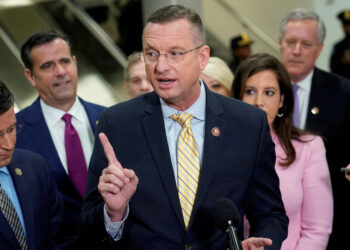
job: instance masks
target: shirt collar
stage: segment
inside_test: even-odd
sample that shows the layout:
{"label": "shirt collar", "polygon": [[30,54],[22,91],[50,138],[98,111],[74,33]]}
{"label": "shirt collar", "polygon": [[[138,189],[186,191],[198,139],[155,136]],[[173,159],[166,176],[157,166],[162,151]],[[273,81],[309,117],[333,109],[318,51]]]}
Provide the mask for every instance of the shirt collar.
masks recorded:
{"label": "shirt collar", "polygon": [[[66,113],[62,110],[53,107],[47,104],[41,99],[40,100],[40,104],[43,112],[48,119],[46,121],[49,125],[54,126],[57,122],[61,121],[62,116]],[[77,97],[75,102],[71,108],[67,113],[68,113],[72,115],[74,118],[80,122],[83,122],[84,118],[83,114],[84,108],[82,104],[78,98]]]}
{"label": "shirt collar", "polygon": [[164,118],[168,118],[175,113],[181,113],[185,112],[190,114],[194,116],[196,119],[204,121],[205,119],[205,115],[206,97],[205,88],[203,83],[201,79],[200,81],[201,87],[200,91],[200,95],[193,105],[190,106],[187,110],[179,112],[179,111],[172,107],[167,104],[160,98],[161,107]]}
{"label": "shirt collar", "polygon": [[0,167],[0,173],[7,175],[9,175],[10,174],[7,166],[2,166],[4,167]]}
{"label": "shirt collar", "polygon": [[304,79],[298,82],[292,84],[298,84],[299,88],[300,88],[305,91],[310,92],[311,88],[311,83],[314,72],[314,70],[312,70]]}

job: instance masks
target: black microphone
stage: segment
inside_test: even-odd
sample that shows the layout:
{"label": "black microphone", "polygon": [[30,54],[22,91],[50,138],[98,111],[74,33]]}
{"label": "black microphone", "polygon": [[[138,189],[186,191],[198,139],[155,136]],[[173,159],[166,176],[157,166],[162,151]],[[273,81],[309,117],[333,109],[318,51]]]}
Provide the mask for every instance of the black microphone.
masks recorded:
{"label": "black microphone", "polygon": [[230,199],[224,198],[220,198],[213,204],[212,211],[212,215],[214,222],[218,228],[227,233],[228,237],[229,249],[232,250],[242,250],[242,246],[236,232],[236,227],[238,226],[240,218],[239,217],[239,213],[236,206]]}

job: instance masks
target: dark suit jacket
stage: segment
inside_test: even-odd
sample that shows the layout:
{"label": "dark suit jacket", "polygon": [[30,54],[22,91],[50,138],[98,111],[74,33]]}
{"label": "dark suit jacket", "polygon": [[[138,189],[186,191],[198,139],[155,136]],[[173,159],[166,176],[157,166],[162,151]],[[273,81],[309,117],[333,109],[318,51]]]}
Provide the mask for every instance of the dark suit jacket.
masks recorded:
{"label": "dark suit jacket", "polygon": [[[11,162],[8,167],[10,173],[15,187],[23,215],[26,229],[28,246],[30,250],[44,250],[53,249],[54,243],[54,238],[57,234],[58,228],[62,218],[63,207],[62,198],[57,189],[44,159],[39,155],[26,150],[16,149]],[[3,214],[0,211],[0,249],[21,249],[12,230]],[[17,175],[15,171],[16,167],[22,171],[22,175]]]}
{"label": "dark suit jacket", "polygon": [[[347,215],[350,210],[350,201],[344,198],[344,191],[350,191],[350,183],[344,178],[344,174],[340,172],[340,168],[345,166],[350,163],[350,80],[315,68],[312,83],[306,125],[306,129],[323,136],[325,143],[327,158],[329,166],[332,184],[334,199],[334,220],[333,231],[329,244],[336,244],[339,246],[329,249],[341,249],[347,244],[347,233],[342,228],[350,226],[350,217]],[[318,109],[317,114],[313,114],[316,109]]]}
{"label": "dark suit jacket", "polygon": [[[244,210],[253,224],[252,235],[270,237],[274,242],[272,249],[278,249],[286,236],[288,222],[281,199],[278,178],[274,170],[275,158],[274,146],[270,136],[265,113],[248,104],[215,94],[206,88],[206,110],[205,137],[199,184],[188,231],[185,229],[169,152],[162,113],[159,98],[154,92],[117,105],[107,110],[101,116],[97,131],[106,133],[123,167],[133,169],[139,179],[138,187],[129,204],[130,212],[125,224],[122,238],[116,245],[117,249],[164,249],[168,250],[184,249],[186,245],[196,249],[227,249],[225,233],[215,228],[211,217],[210,208],[217,199],[223,197],[229,198],[237,205],[242,219]],[[84,202],[82,214],[85,241],[107,242],[103,218],[103,200],[97,190],[97,186],[102,170],[108,165],[99,141],[95,139],[95,146],[90,163],[87,192],[87,196]],[[214,136],[211,131],[215,127],[220,128],[220,136]],[[237,229],[242,237],[242,221]],[[97,247],[90,243],[92,249]]]}
{"label": "dark suit jacket", "polygon": [[[59,191],[62,195],[64,202],[64,209],[63,228],[62,232],[64,233],[62,241],[70,241],[71,238],[77,235],[79,224],[79,219],[82,201],[81,197],[68,176],[60,160],[43,115],[40,104],[40,99],[38,98],[32,105],[24,109],[16,114],[17,123],[24,123],[23,127],[21,131],[17,136],[17,142],[16,147],[30,150],[39,154],[46,159]],[[106,108],[98,105],[86,102],[81,99],[80,100],[84,107],[90,122],[91,128],[95,134],[96,121],[98,120],[100,113]]]}

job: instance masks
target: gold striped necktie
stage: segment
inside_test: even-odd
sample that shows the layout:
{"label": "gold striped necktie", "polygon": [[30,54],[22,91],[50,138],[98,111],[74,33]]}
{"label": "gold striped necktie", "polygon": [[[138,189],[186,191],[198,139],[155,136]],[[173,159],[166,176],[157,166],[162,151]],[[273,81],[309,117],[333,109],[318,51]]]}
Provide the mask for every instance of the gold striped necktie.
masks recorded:
{"label": "gold striped necktie", "polygon": [[24,250],[28,249],[28,247],[26,239],[21,223],[19,219],[16,211],[11,201],[5,192],[2,188],[0,183],[0,207],[2,212],[4,216],[8,222],[18,241],[20,245],[22,250]]}
{"label": "gold striped necktie", "polygon": [[195,199],[198,184],[200,169],[200,159],[197,145],[194,138],[190,123],[193,118],[192,114],[185,113],[180,114],[173,114],[170,118],[178,122],[182,125],[182,129],[179,134],[177,146],[177,170],[178,188],[178,192],[184,220],[185,225],[187,230],[190,219],[194,201]]}

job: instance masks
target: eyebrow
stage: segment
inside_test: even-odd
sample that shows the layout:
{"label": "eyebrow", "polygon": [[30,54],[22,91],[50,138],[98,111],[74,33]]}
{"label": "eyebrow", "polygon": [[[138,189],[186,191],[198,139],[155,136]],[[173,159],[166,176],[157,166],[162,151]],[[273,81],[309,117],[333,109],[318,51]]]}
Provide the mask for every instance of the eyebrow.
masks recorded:
{"label": "eyebrow", "polygon": [[43,65],[45,65],[53,62],[51,61],[47,61],[43,63],[38,67],[41,69],[45,66]]}

